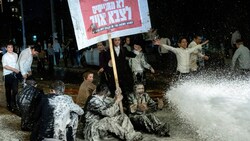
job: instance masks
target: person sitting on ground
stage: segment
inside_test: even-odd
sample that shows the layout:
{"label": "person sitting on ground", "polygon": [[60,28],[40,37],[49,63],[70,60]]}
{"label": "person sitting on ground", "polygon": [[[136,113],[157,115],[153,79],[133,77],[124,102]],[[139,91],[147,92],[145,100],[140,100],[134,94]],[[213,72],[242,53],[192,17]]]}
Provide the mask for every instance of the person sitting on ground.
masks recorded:
{"label": "person sitting on ground", "polygon": [[65,86],[63,82],[61,81],[56,81],[50,84],[50,93],[44,96],[39,104],[39,105],[36,111],[36,117],[38,120],[37,124],[35,126],[32,131],[30,140],[33,141],[52,140],[59,140],[68,141],[75,140],[75,137],[78,124],[78,115],[82,115],[84,113],[82,108],[73,102],[72,97],[68,96],[69,95],[64,95]]}
{"label": "person sitting on ground", "polygon": [[133,73],[134,84],[137,83],[143,83],[145,86],[146,82],[146,79],[144,74],[145,72],[145,68],[150,70],[152,72],[150,73],[155,73],[154,69],[153,68],[150,64],[148,64],[145,58],[145,56],[143,52],[142,53],[142,48],[139,42],[135,42],[134,45],[134,49],[133,51],[135,55],[136,53],[136,57],[134,58],[130,58],[129,61],[129,65]]}
{"label": "person sitting on ground", "polygon": [[17,104],[21,117],[21,130],[26,131],[32,131],[34,125],[37,121],[35,119],[34,114],[35,116],[35,111],[37,107],[39,102],[43,96],[44,94],[43,90],[38,89],[36,81],[33,78],[29,77],[26,80],[26,86],[18,93],[17,98]]}
{"label": "person sitting on ground", "polygon": [[113,99],[107,96],[110,94],[109,90],[107,86],[103,84],[99,84],[96,89],[95,93],[89,98],[85,108],[86,113],[85,114],[85,121],[84,136],[87,141],[92,141],[101,140],[110,135],[115,135],[119,138],[123,140],[130,141],[137,141],[142,139],[142,134],[139,132],[135,132],[135,131],[128,117],[124,114],[119,113],[120,108],[119,107],[119,103],[122,101],[123,97],[121,94],[121,90],[120,89],[116,90],[116,94],[115,99]]}
{"label": "person sitting on ground", "polygon": [[87,99],[91,94],[92,96],[92,92],[96,89],[96,85],[95,85],[92,83],[93,81],[94,74],[91,72],[85,72],[83,76],[84,80],[80,86],[78,94],[76,99],[76,103],[81,107],[84,108],[85,102],[86,104]]}
{"label": "person sitting on ground", "polygon": [[[154,114],[150,113],[150,110],[156,111],[158,107],[159,108],[161,109],[163,105],[159,105],[163,103],[161,102],[158,102],[158,106],[156,103],[156,102],[151,99],[147,93],[145,93],[144,89],[144,85],[141,83],[134,85],[134,93],[131,93],[128,98],[129,102],[130,112],[129,116],[131,121],[134,126],[136,130],[141,130],[145,132],[158,134],[156,135],[161,136],[169,137],[169,125],[160,121]],[[161,101],[160,100],[158,97],[158,101]]]}

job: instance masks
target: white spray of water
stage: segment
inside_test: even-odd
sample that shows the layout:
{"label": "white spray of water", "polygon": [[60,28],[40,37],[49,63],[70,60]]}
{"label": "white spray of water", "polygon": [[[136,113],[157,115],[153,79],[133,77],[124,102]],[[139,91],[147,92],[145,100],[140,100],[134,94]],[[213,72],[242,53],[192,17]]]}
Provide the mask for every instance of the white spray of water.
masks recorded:
{"label": "white spray of water", "polygon": [[214,80],[209,77],[207,79],[203,77],[202,80],[196,79],[186,81],[173,87],[167,92],[166,96],[169,100],[170,104],[174,105],[177,109],[180,116],[182,118],[194,127],[196,131],[202,139],[206,140],[215,141],[245,141],[250,140],[250,80],[238,80],[218,79]]}

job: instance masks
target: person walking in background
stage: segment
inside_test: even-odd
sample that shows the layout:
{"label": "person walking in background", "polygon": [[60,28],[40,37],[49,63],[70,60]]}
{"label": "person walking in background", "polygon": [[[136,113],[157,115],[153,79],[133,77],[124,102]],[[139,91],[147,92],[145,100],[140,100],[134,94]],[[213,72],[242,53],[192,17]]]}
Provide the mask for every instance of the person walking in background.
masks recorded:
{"label": "person walking in background", "polygon": [[53,71],[54,69],[54,51],[51,43],[48,43],[48,50],[47,48],[48,56],[48,60],[49,66],[48,66],[50,71]]}
{"label": "person walking in background", "polygon": [[17,77],[16,77],[19,72],[19,70],[17,66],[18,55],[14,52],[13,51],[13,44],[9,43],[6,47],[7,53],[4,54],[2,58],[3,73],[4,77],[5,85],[5,93],[6,97],[7,105],[8,110],[13,111],[15,110],[16,106],[16,96],[18,92],[18,81]]}
{"label": "person walking in background", "polygon": [[62,51],[60,44],[58,43],[58,39],[55,39],[53,45],[54,53],[55,55],[56,65],[59,66],[60,58],[60,54]]}

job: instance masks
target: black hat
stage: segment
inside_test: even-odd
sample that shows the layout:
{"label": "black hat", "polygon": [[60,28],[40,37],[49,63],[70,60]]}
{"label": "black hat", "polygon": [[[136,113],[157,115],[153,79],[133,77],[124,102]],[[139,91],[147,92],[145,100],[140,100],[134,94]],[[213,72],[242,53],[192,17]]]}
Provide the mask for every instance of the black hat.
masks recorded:
{"label": "black hat", "polygon": [[238,39],[237,38],[236,43],[240,43],[244,41],[242,39]]}
{"label": "black hat", "polygon": [[142,41],[138,40],[134,40],[133,45],[138,45],[142,47],[143,45]]}

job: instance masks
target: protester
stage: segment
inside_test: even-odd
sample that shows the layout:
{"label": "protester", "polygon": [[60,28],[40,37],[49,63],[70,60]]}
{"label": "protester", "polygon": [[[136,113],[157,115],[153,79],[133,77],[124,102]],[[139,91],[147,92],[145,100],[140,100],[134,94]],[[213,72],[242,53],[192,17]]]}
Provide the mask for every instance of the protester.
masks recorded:
{"label": "protester", "polygon": [[132,48],[130,44],[131,44],[130,37],[125,37],[123,48],[124,46],[128,51],[132,51]]}
{"label": "protester", "polygon": [[34,116],[36,111],[35,111],[40,101],[44,94],[44,92],[38,88],[37,87],[36,81],[33,79],[29,79],[29,77],[26,81],[26,83],[27,85],[18,93],[17,98],[17,104],[19,111],[21,115],[21,130],[26,131],[32,131],[34,124],[38,121],[36,121]]}
{"label": "protester", "polygon": [[107,73],[108,69],[107,71],[108,67],[108,56],[107,56],[108,54],[106,50],[104,44],[105,46],[105,42],[100,42],[96,44],[98,45],[97,46],[99,53],[99,69],[97,73],[98,73],[100,79],[100,83],[104,84],[102,83],[104,83],[108,85],[108,83],[109,79],[108,81],[109,76],[108,76],[109,74]]}
{"label": "protester", "polygon": [[[198,69],[198,63],[197,65],[198,57],[199,57],[205,60],[208,60],[209,58],[208,56],[204,55],[203,55],[201,50],[198,49],[196,50],[195,51],[191,53],[190,60],[190,69],[192,72],[196,72]],[[188,46],[188,48],[192,48],[200,44],[202,40],[201,36],[199,35],[195,35],[193,40]]]}
{"label": "protester", "polygon": [[[119,84],[121,88],[124,95],[125,102],[127,98],[126,94],[130,91],[132,91],[132,86],[130,89],[130,85],[126,85],[126,84],[131,82],[132,79],[133,81],[132,74],[132,73],[129,67],[128,62],[126,59],[126,57],[135,57],[136,55],[132,52],[127,51],[127,49],[121,46],[121,41],[119,37],[113,39],[113,43],[114,55],[115,58],[117,71]],[[112,98],[115,94],[115,90],[116,88],[115,84],[113,71],[111,58],[110,51],[108,51],[109,55],[108,56],[109,63],[108,64],[108,72],[110,77],[109,80],[109,87],[111,92],[111,96]]]}
{"label": "protester", "polygon": [[85,108],[86,112],[85,117],[85,121],[84,136],[87,141],[93,141],[102,140],[110,135],[114,135],[120,139],[128,141],[138,141],[142,139],[142,134],[139,132],[135,132],[133,126],[130,121],[128,117],[124,114],[120,114],[119,111],[119,103],[122,101],[123,97],[121,94],[121,90],[116,90],[117,95],[116,95],[115,99],[110,98],[108,97],[109,93],[108,87],[102,84],[101,84],[97,86],[95,94],[92,95],[87,103],[86,107]]}
{"label": "protester", "polygon": [[[134,85],[134,93],[132,93],[130,94],[128,99],[129,101],[130,113],[129,117],[136,130],[141,130],[145,132],[152,133],[156,134],[160,136],[164,136],[169,137],[169,125],[162,122],[153,114],[149,111],[156,111],[158,107],[159,108],[162,108],[161,102],[158,102],[158,105],[151,99],[147,93],[145,93],[144,87],[145,86],[141,83]],[[158,100],[159,101],[160,101],[159,97]]]}
{"label": "protester", "polygon": [[245,46],[244,45],[244,44],[242,39],[238,39],[237,41],[236,39],[236,47],[237,49],[234,54],[232,60],[232,69],[235,69],[236,67],[236,62],[238,61],[239,66],[238,64],[240,71],[241,69],[241,73],[248,73],[246,72],[250,71],[250,53],[249,49]]}
{"label": "protester", "polygon": [[169,46],[165,44],[161,44],[160,40],[158,39],[157,38],[154,42],[155,45],[160,45],[160,47],[162,47],[170,51],[171,51],[176,54],[177,60],[177,72],[178,78],[181,78],[188,75],[190,72],[190,54],[194,52],[195,50],[203,48],[201,47],[209,42],[208,41],[208,40],[203,43],[192,48],[187,48],[187,39],[183,37],[181,37],[178,42],[179,48],[175,48],[171,46]]}
{"label": "protester", "polygon": [[19,72],[19,70],[17,66],[18,55],[14,52],[13,51],[13,44],[9,43],[6,48],[7,51],[8,52],[3,55],[2,60],[3,72],[5,84],[5,93],[6,97],[7,105],[8,110],[13,111],[15,110],[16,106],[15,101],[16,103],[16,99],[15,99],[18,92],[18,82],[17,75]]}
{"label": "protester", "polygon": [[92,92],[96,89],[96,85],[95,85],[92,83],[93,81],[94,74],[91,72],[85,72],[83,76],[84,80],[80,86],[76,100],[76,102],[79,106],[83,108],[86,102],[88,97],[92,95]]}
{"label": "protester", "polygon": [[38,121],[33,130],[31,136],[30,140],[32,141],[53,140],[61,140],[68,141],[75,140],[75,137],[78,124],[78,115],[82,115],[83,113],[83,109],[73,102],[72,98],[69,96],[64,94],[65,84],[61,81],[56,81],[50,84],[50,93],[44,96],[39,104],[38,108],[36,110],[36,114],[35,116],[37,120]]}
{"label": "protester", "polygon": [[137,83],[143,83],[145,86],[146,82],[145,68],[150,70],[152,74],[153,73],[155,72],[153,68],[150,64],[148,64],[145,58],[145,56],[143,52],[142,53],[142,48],[140,44],[141,43],[134,43],[134,49],[133,51],[135,55],[136,53],[136,57],[134,58],[130,58],[129,61],[129,65],[132,71],[134,80],[134,84]]}
{"label": "protester", "polygon": [[18,61],[18,69],[20,70],[24,80],[25,83],[25,81],[27,78],[27,77],[32,75],[31,65],[32,65],[33,60],[33,56],[36,56],[40,51],[38,46],[33,46],[29,47],[23,50],[19,56]]}

